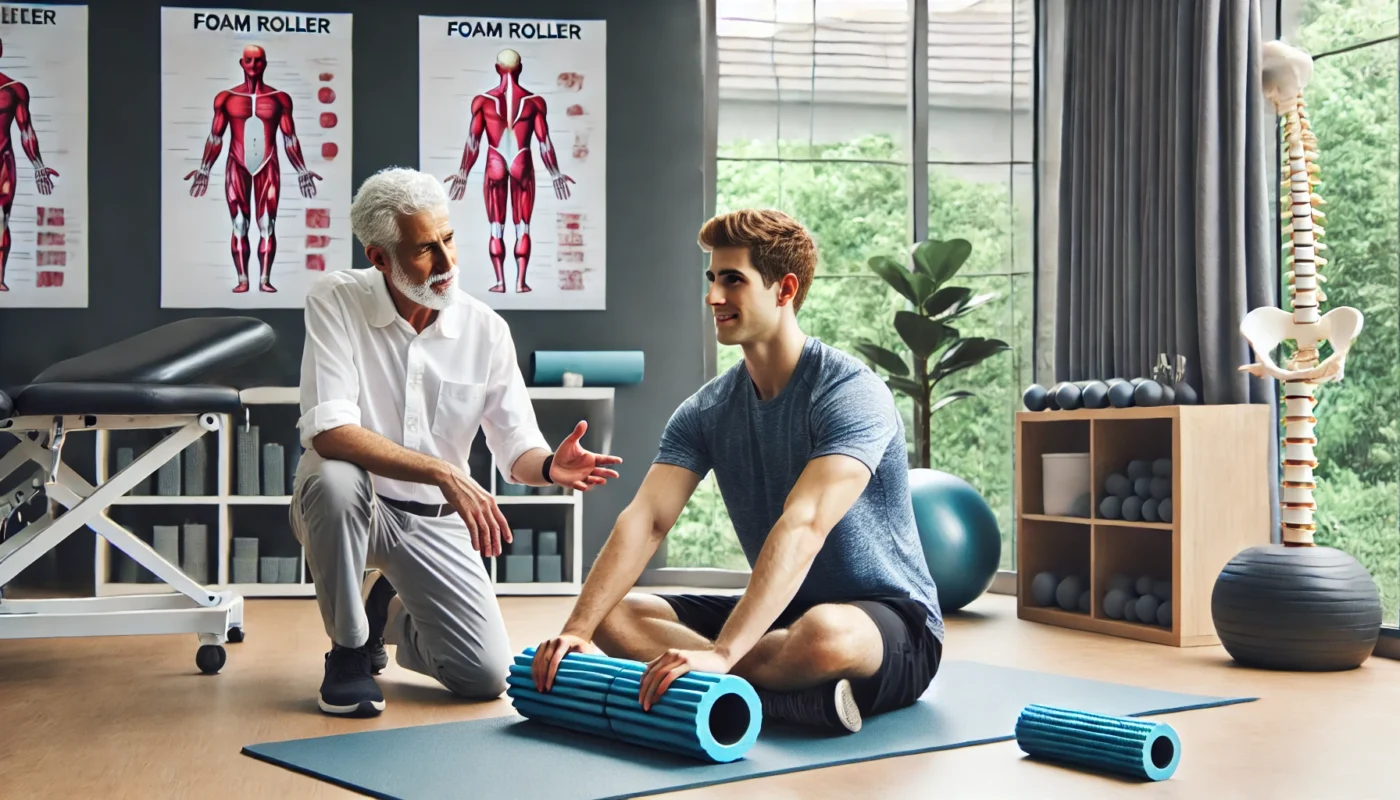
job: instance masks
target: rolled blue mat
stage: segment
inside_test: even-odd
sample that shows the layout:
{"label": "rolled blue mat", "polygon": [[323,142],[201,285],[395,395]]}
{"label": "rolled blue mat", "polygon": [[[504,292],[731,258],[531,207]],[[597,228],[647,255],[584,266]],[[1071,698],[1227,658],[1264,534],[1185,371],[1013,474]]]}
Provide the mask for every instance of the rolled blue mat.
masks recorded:
{"label": "rolled blue mat", "polygon": [[642,381],[644,373],[644,351],[536,351],[531,354],[531,372],[534,385],[562,385],[564,372],[569,372],[581,375],[585,386],[612,386],[638,384]]}
{"label": "rolled blue mat", "polygon": [[691,672],[675,680],[649,711],[643,710],[638,698],[645,663],[593,654],[571,653],[562,659],[550,692],[537,692],[531,671],[535,650],[532,646],[516,656],[509,672],[507,694],[520,715],[557,726],[721,764],[743,758],[756,742],[762,719],[761,705],[753,686],[738,676]]}
{"label": "rolled blue mat", "polygon": [[1027,755],[1106,771],[1129,777],[1158,781],[1170,778],[1178,765],[1181,747],[1177,734],[1170,725],[1131,718],[1091,713],[1035,704],[1025,706],[1018,718],[1015,733],[1018,744]]}

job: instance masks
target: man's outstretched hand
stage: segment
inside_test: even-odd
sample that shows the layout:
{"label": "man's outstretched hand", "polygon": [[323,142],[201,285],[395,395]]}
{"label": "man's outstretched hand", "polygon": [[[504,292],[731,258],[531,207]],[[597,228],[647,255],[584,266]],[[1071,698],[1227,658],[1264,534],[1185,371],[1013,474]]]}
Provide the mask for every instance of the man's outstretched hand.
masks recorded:
{"label": "man's outstretched hand", "polygon": [[552,689],[558,668],[564,657],[572,652],[591,653],[595,654],[601,652],[588,640],[570,633],[561,633],[559,636],[541,643],[537,649],[532,662],[532,675],[537,692],[547,692]]}
{"label": "man's outstretched hand", "polygon": [[620,457],[593,453],[581,447],[580,440],[587,429],[587,421],[580,421],[572,433],[564,440],[556,451],[550,469],[550,478],[553,483],[586,492],[591,486],[605,484],[608,478],[619,478],[619,473],[603,465],[623,463]]}
{"label": "man's outstretched hand", "polygon": [[672,649],[648,663],[641,680],[638,700],[647,712],[652,708],[675,680],[691,671],[718,674],[727,674],[732,666],[728,658],[717,650],[690,650]]}

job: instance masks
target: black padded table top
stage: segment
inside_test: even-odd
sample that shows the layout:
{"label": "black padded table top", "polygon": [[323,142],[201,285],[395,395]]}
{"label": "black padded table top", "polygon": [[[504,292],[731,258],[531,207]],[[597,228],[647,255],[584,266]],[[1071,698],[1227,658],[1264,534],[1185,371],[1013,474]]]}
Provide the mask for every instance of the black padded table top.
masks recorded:
{"label": "black padded table top", "polygon": [[[206,317],[186,319],[164,325],[95,350],[54,364],[37,376],[30,385],[62,383],[150,384],[172,386],[216,382],[220,376],[270,350],[276,341],[275,333],[267,323],[252,317]],[[27,388],[19,393],[21,397],[29,393]]]}
{"label": "black padded table top", "polygon": [[99,415],[160,415],[216,413],[234,413],[242,409],[238,390],[231,387],[199,385],[185,386],[127,383],[73,383],[57,382],[33,384],[22,389],[14,399],[14,412],[18,416]]}

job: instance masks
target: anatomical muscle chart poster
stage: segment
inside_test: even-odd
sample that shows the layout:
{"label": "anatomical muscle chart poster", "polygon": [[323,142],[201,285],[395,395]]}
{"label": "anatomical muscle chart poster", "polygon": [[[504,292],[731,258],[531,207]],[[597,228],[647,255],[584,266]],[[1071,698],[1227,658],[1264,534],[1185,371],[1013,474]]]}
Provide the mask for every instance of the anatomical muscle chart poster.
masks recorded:
{"label": "anatomical muscle chart poster", "polygon": [[314,12],[162,8],[162,308],[301,308],[309,285],[325,272],[351,267],[353,238],[348,220],[353,189],[351,167],[351,15]]}
{"label": "anatomical muscle chart poster", "polygon": [[529,310],[575,309],[604,310],[606,298],[606,23],[602,21],[420,16],[420,169],[442,178],[448,191],[460,273],[458,287],[496,309]]}
{"label": "anatomical muscle chart poster", "polygon": [[0,308],[86,308],[88,304],[88,8],[81,6],[4,3],[0,5],[0,229]]}

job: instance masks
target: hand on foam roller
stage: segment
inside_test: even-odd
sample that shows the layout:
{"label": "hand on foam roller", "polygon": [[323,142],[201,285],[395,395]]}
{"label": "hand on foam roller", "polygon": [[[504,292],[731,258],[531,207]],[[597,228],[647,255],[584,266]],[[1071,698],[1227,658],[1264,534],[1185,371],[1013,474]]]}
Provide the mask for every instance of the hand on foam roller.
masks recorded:
{"label": "hand on foam roller", "polygon": [[601,654],[600,650],[588,639],[565,632],[551,639],[544,641],[535,649],[531,662],[531,677],[537,692],[547,692],[552,689],[560,664],[569,653]]}
{"label": "hand on foam roller", "polygon": [[516,656],[509,672],[507,693],[518,713],[529,719],[563,728],[722,764],[743,758],[755,743],[762,724],[762,705],[751,683],[737,676],[694,671],[673,681],[666,693],[645,709],[639,699],[647,665],[637,661],[576,652],[564,656],[550,691],[541,693],[535,686],[532,667],[538,650],[530,647]]}

